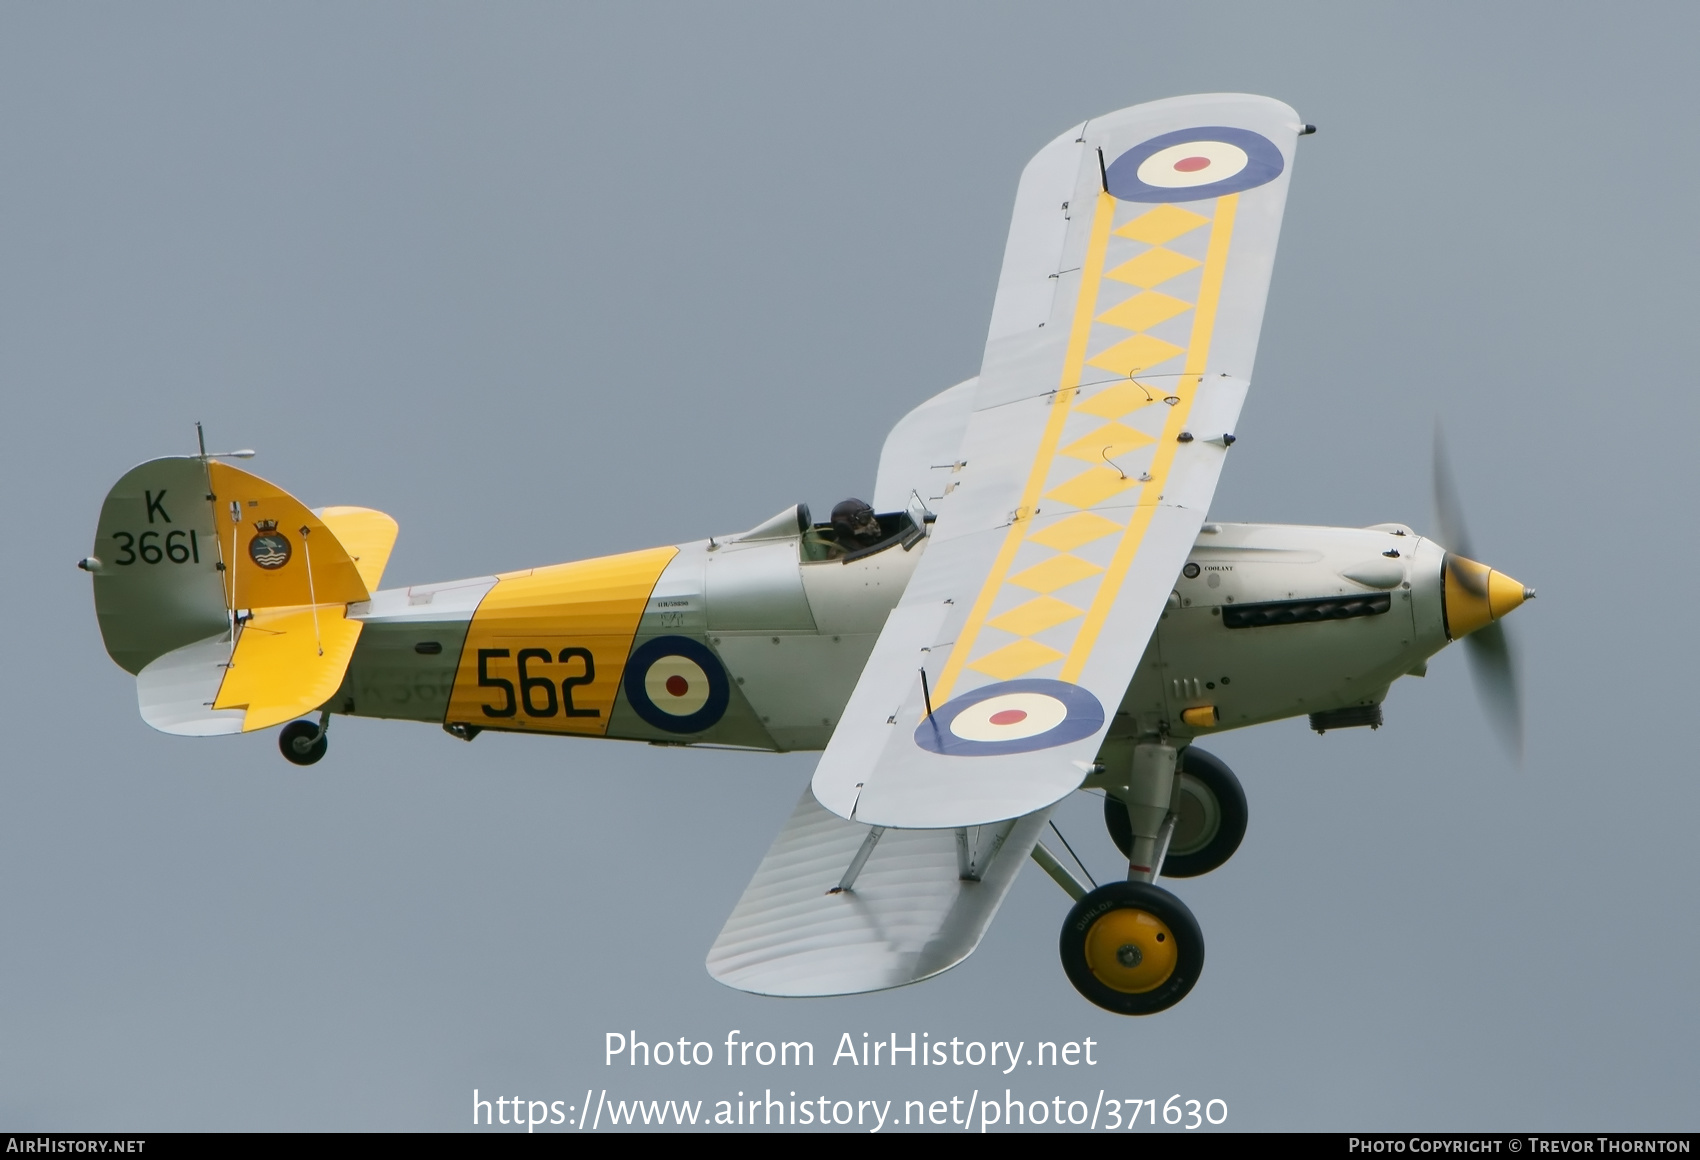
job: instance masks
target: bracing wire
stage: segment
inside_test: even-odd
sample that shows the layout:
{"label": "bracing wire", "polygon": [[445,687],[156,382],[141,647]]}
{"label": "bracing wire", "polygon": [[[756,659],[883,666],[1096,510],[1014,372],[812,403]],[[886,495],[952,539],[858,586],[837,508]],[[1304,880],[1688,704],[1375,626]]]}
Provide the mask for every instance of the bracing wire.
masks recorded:
{"label": "bracing wire", "polygon": [[231,513],[233,521],[232,540],[232,550],[229,567],[229,600],[231,643],[230,665],[234,667],[234,656],[237,639],[238,614],[237,607],[237,577],[236,570],[239,551],[239,538],[241,530],[241,515],[239,501],[232,500]]}
{"label": "bracing wire", "polygon": [[1052,829],[1091,883],[1095,890],[1098,885],[1088,869],[1052,819],[1049,824]]}
{"label": "bracing wire", "polygon": [[300,530],[307,569],[309,592],[318,655],[322,657],[324,653],[320,632],[313,571],[311,560],[309,539],[310,529],[306,526],[302,526]]}

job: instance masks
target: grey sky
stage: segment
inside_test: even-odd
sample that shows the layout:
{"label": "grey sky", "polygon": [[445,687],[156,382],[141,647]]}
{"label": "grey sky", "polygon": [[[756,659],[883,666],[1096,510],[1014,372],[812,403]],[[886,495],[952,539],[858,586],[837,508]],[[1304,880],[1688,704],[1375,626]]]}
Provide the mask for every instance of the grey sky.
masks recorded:
{"label": "grey sky", "polygon": [[[604,1069],[601,1036],[809,1038],[828,1055],[841,1032],[1100,1042],[1101,1066],[1021,1081],[1030,1095],[1222,1097],[1234,1128],[1694,1129],[1699,1025],[1689,622],[1680,585],[1697,564],[1691,521],[1696,224],[1694,12],[1678,5],[1120,5],[1055,6],[8,5],[0,9],[0,349],[10,735],[0,788],[0,1120],[5,1129],[453,1128],[467,1125],[472,1090],[578,1102],[585,1090],[715,1100],[741,1090],[946,1099],[1006,1082],[973,1073]],[[1541,592],[1513,621],[1526,664],[1530,746],[1520,773],[1499,755],[1456,649],[1392,691],[1385,729],[1315,735],[1291,721],[1212,742],[1247,786],[1252,827],[1229,866],[1176,888],[1204,926],[1209,962],[1191,997],[1161,1017],[1119,1020],[1081,1001],[1056,963],[1065,896],[1030,867],[976,956],[941,979],[885,995],[799,1003],[756,999],[711,982],[701,960],[815,761],[489,734],[469,747],[428,726],[340,720],[320,766],[287,766],[269,735],[195,742],[152,733],[137,717],[132,680],[104,657],[82,573],[102,495],[132,463],[192,449],[192,421],[308,502],[373,505],[402,524],[389,584],[439,580],[696,538],[870,489],[881,438],[908,406],[976,371],[1016,180],[1026,158],[1069,123],[1145,99],[1227,88],[1279,97],[1321,128],[1300,147],[1254,385],[1213,515],[1221,519],[1428,526],[1430,430],[1443,417],[1480,555]],[[1115,868],[1092,798],[1058,816],[1101,878]]]}

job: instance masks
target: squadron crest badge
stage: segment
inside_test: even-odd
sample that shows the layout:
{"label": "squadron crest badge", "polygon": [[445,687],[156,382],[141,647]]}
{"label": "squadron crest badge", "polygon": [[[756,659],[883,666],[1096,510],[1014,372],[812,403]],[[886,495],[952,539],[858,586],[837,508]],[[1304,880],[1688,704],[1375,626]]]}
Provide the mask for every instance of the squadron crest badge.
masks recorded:
{"label": "squadron crest badge", "polygon": [[287,537],[277,531],[277,520],[256,521],[257,534],[249,541],[248,553],[255,564],[266,570],[276,570],[285,566],[292,557],[292,546]]}

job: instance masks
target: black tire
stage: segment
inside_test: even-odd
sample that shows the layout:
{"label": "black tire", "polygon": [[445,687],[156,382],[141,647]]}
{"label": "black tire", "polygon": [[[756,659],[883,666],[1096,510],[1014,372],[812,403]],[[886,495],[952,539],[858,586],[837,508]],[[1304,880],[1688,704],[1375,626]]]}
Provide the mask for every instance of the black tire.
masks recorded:
{"label": "black tire", "polygon": [[286,725],[279,734],[279,748],[285,758],[294,764],[301,766],[311,765],[323,758],[328,748],[328,737],[319,733],[319,725],[310,721],[298,720]]}
{"label": "black tire", "polygon": [[1199,977],[1204,962],[1204,944],[1199,926],[1188,908],[1171,893],[1153,884],[1123,881],[1102,885],[1075,904],[1062,927],[1059,949],[1063,967],[1072,984],[1089,1002],[1114,1013],[1131,1016],[1152,1014],[1172,1007],[1188,994]]}
{"label": "black tire", "polygon": [[[1237,851],[1248,825],[1248,808],[1244,792],[1236,776],[1220,759],[1192,745],[1181,752],[1178,763],[1181,775],[1180,819],[1160,874],[1165,877],[1184,878],[1200,876],[1221,866]],[[1119,850],[1127,858],[1131,843],[1131,824],[1121,799],[1106,795],[1104,809],[1106,827]]]}

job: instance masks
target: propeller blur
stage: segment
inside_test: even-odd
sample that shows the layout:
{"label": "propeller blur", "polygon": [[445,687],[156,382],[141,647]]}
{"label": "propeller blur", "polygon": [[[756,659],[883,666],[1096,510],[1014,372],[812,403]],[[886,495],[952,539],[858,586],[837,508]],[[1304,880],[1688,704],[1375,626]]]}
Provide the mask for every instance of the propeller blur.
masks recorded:
{"label": "propeller blur", "polygon": [[1520,765],[1524,746],[1523,717],[1516,648],[1501,618],[1536,593],[1500,573],[1476,563],[1459,493],[1446,451],[1442,431],[1437,421],[1434,440],[1433,481],[1438,539],[1449,547],[1444,576],[1449,614],[1456,606],[1460,614],[1449,618],[1448,630],[1453,639],[1464,638],[1475,688],[1488,718],[1510,754]]}

